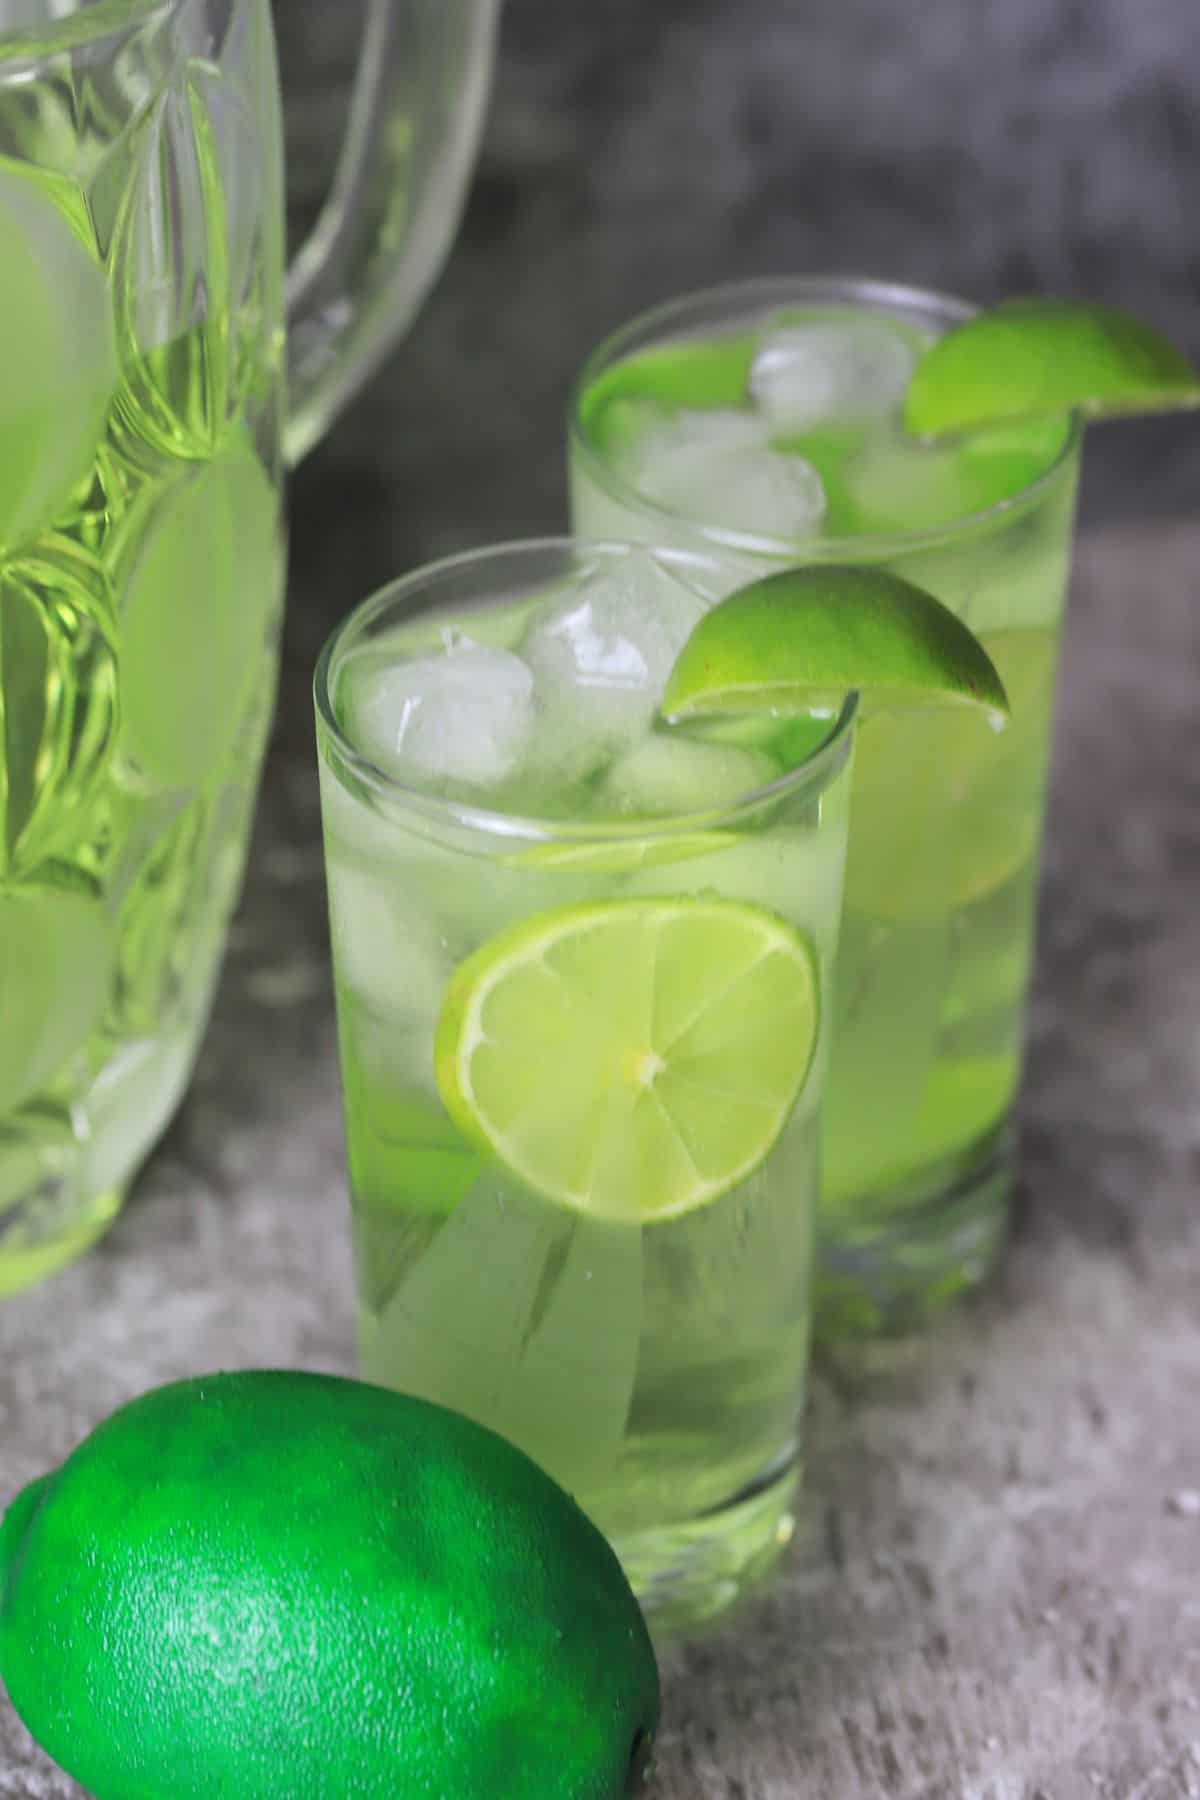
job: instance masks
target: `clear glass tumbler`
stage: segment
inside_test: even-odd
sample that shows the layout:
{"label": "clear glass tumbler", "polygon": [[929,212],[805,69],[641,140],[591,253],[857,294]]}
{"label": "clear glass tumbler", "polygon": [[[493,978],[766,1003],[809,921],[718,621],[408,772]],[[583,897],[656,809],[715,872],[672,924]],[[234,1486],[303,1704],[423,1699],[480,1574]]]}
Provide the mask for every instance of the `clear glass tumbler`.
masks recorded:
{"label": "clear glass tumbler", "polygon": [[818,1329],[834,1332],[904,1325],[983,1274],[1001,1241],[1014,1172],[1013,1108],[1019,1081],[1058,653],[1071,547],[1080,432],[1070,418],[989,431],[937,449],[906,441],[898,423],[899,397],[921,350],[973,310],[960,300],[877,282],[797,277],[730,286],[668,304],[623,328],[591,355],[576,384],[568,423],[573,527],[582,534],[700,551],[724,562],[727,589],[774,566],[815,562],[883,564],[925,586],[971,626],[1001,671],[1013,708],[1004,730],[957,710],[866,701],[858,738],[823,1152]]}
{"label": "clear glass tumbler", "polygon": [[[316,674],[317,721],[364,1375],[461,1410],[516,1441],[568,1487],[612,1539],[658,1628],[680,1626],[719,1611],[777,1555],[790,1530],[810,1321],[809,1278],[831,972],[842,886],[853,703],[826,723],[806,756],[774,755],[771,721],[754,748],[668,732],[653,718],[667,661],[721,572],[703,562],[554,541],[494,549],[440,563],[394,584],[355,611],[328,642]],[[606,641],[606,672],[594,686],[567,683],[563,652],[597,642]],[[414,746],[407,763],[379,750],[381,723]]]}

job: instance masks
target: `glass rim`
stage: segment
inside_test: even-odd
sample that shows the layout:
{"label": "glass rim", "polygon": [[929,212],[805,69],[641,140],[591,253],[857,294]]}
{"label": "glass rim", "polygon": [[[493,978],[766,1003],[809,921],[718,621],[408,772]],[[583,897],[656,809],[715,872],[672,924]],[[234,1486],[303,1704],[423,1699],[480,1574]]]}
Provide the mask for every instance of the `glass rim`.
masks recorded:
{"label": "glass rim", "polygon": [[682,529],[725,552],[770,561],[834,560],[890,557],[958,540],[1030,506],[1053,485],[1080,449],[1083,422],[1077,410],[1070,413],[1062,446],[1035,479],[984,508],[958,515],[943,524],[906,531],[817,534],[812,539],[792,541],[708,526],[660,504],[622,476],[589,436],[582,418],[582,397],[599,374],[616,365],[635,342],[644,349],[660,341],[659,330],[672,324],[686,325],[691,316],[713,306],[727,305],[731,314],[770,304],[781,306],[801,299],[832,304],[852,301],[938,313],[963,322],[982,309],[965,299],[933,289],[859,274],[767,275],[712,285],[672,297],[629,318],[592,348],[578,370],[568,395],[568,444],[608,495],[678,534]]}
{"label": "glass rim", "polygon": [[[383,769],[359,748],[337,720],[331,692],[337,660],[399,599],[420,594],[442,579],[492,563],[581,551],[602,556],[640,551],[659,558],[717,562],[691,553],[649,550],[640,544],[552,535],[491,544],[439,558],[385,584],[353,607],[328,635],[315,664],[313,689],[318,725],[318,760],[328,764],[344,789],[346,773],[388,813],[401,813],[476,834],[540,845],[597,847],[670,840],[730,826],[808,787],[820,794],[839,771],[849,753],[858,707],[857,691],[849,691],[821,741],[797,767],[725,805],[637,820],[591,821],[549,819],[497,809],[432,794]],[[421,616],[417,608],[406,619]]]}
{"label": "glass rim", "polygon": [[9,77],[64,53],[118,37],[156,17],[165,17],[192,4],[194,0],[96,0],[96,4],[83,6],[40,25],[28,25],[0,31],[0,86]]}

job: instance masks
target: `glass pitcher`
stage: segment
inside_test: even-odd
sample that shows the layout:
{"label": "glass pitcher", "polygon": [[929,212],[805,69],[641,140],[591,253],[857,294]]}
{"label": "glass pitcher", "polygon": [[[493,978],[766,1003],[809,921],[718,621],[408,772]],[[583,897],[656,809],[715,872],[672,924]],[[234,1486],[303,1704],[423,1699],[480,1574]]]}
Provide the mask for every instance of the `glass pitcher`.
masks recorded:
{"label": "glass pitcher", "polygon": [[238,891],[275,689],[284,573],[281,481],[409,321],[439,269],[456,227],[486,104],[499,0],[370,0],[350,128],[328,207],[285,279],[280,97],[269,0],[0,0],[0,1296],[38,1278],[82,1251],[114,1217],[129,1180],[169,1119],[188,1080],[214,987],[227,920]]}

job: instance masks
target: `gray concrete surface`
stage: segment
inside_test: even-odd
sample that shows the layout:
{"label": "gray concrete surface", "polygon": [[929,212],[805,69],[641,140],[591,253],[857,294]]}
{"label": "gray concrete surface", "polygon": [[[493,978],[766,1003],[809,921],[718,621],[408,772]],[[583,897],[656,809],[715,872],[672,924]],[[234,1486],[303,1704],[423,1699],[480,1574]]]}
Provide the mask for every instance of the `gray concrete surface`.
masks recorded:
{"label": "gray concrete surface", "polygon": [[[1195,204],[1200,143],[1200,11],[1194,1],[964,0],[850,0],[822,9],[769,0],[506,0],[501,66],[480,170],[461,240],[433,302],[400,352],[297,477],[284,692],[246,895],[191,1098],[109,1239],[78,1268],[0,1309],[0,1504],[114,1407],[149,1385],[203,1369],[278,1364],[347,1370],[352,1354],[344,1182],[308,697],[311,662],[330,623],[377,582],[435,552],[559,525],[564,497],[560,423],[567,382],[594,339],[636,309],[696,283],[781,270],[854,269],[959,289],[983,300],[1022,287],[1082,293],[1137,306],[1200,355],[1200,239]],[[1146,522],[1197,513],[1200,428],[1191,420],[1110,429],[1089,443],[1086,518],[1063,689],[1025,1118],[1021,1210],[1013,1251],[992,1288],[919,1341],[825,1361],[814,1384],[809,1489],[803,1525],[777,1585],[739,1626],[671,1658],[655,1800],[1200,1800],[1200,1226],[1200,527]],[[292,236],[311,222],[328,176],[350,65],[351,4],[274,0],[286,75]],[[0,1700],[0,1800],[68,1800],[79,1791],[40,1756]]]}
{"label": "gray concrete surface", "polygon": [[[814,1385],[810,1477],[802,1529],[773,1591],[735,1627],[670,1659],[656,1800],[1190,1800],[1200,1796],[1200,724],[1200,528],[1172,527],[1093,535],[1081,547],[1065,668],[1024,1126],[1021,1211],[1013,1250],[991,1288],[920,1340],[825,1360]],[[0,1502],[62,1454],[107,1411],[151,1384],[205,1369],[277,1364],[343,1371],[352,1361],[346,1210],[306,670],[293,654],[261,810],[250,879],[193,1093],[117,1228],[85,1263],[0,1309]],[[79,1791],[47,1764],[0,1701],[1,1800],[68,1800]]]}

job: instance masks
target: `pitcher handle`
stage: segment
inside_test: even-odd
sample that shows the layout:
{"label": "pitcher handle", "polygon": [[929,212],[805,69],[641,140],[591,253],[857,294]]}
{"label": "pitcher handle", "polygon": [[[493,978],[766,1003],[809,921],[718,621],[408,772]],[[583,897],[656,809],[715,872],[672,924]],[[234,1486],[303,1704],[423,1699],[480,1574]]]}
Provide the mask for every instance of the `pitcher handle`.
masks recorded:
{"label": "pitcher handle", "polygon": [[288,465],[298,464],[411,321],[440,271],[457,230],[481,132],[490,87],[500,0],[368,0],[366,22],[347,132],[330,193],[313,232],[296,257],[287,279],[290,403],[283,444]]}

